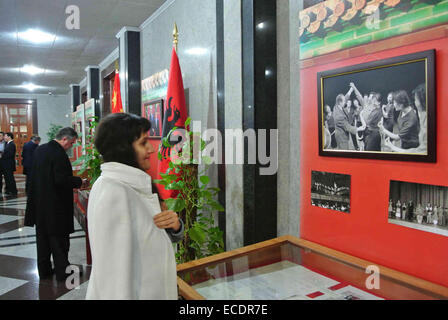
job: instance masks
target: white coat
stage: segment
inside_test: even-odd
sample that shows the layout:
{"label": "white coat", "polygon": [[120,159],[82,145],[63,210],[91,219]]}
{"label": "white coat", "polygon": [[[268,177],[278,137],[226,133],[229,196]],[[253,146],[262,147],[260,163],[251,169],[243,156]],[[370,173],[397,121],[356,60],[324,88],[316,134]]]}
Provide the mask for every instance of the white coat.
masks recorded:
{"label": "white coat", "polygon": [[139,169],[116,162],[108,162],[101,166],[102,173],[100,177],[94,184],[89,197],[88,208],[88,229],[92,258],[92,270],[85,299],[178,299],[175,255],[171,241],[164,229],[160,229],[153,223],[153,216],[161,212],[157,194],[152,194],[151,179],[149,175]]}

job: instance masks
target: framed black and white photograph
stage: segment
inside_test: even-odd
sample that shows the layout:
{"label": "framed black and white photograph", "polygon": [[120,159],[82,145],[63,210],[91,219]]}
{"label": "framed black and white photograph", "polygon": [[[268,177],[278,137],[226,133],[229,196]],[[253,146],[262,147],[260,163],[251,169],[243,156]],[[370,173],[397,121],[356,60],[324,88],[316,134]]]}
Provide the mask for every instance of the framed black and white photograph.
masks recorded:
{"label": "framed black and white photograph", "polygon": [[350,175],[326,172],[312,171],[311,176],[311,205],[346,213],[350,213],[350,195],[351,177]]}
{"label": "framed black and white photograph", "polygon": [[398,225],[419,230],[438,234],[448,236],[448,187],[423,184],[399,181],[390,181],[390,185],[388,211],[388,222]]}
{"label": "framed black and white photograph", "polygon": [[318,101],[319,155],[324,156],[430,162],[436,162],[436,141],[435,60],[435,50],[425,51],[318,73]]}

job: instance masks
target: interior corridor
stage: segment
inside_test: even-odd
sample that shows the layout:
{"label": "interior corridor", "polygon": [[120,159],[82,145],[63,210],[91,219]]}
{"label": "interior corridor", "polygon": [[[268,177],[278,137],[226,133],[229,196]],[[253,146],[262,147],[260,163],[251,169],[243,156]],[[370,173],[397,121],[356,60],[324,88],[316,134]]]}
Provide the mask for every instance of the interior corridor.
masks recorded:
{"label": "interior corridor", "polygon": [[24,218],[26,206],[25,181],[25,175],[15,175],[18,192],[18,196],[0,196],[0,266],[0,300],[77,300],[85,298],[91,267],[86,265],[85,240],[85,233],[75,218],[75,233],[70,235],[70,244],[69,259],[70,263],[77,266],[83,271],[79,281],[80,286],[72,290],[67,289],[65,282],[56,282],[55,275],[52,279],[40,280],[37,271],[35,228],[24,227]]}

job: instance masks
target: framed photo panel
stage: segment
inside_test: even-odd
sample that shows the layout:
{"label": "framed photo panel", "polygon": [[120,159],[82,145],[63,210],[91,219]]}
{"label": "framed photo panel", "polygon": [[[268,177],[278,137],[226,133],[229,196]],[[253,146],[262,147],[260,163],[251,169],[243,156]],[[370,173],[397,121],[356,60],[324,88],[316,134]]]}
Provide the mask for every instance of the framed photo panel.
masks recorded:
{"label": "framed photo panel", "polygon": [[351,178],[351,175],[316,171],[312,171],[311,176],[311,205],[323,208],[346,213],[350,213]]}
{"label": "framed photo panel", "polygon": [[142,110],[142,117],[143,117],[149,120],[151,124],[151,128],[149,132],[150,138],[160,139],[162,137],[163,121],[163,99],[154,100],[147,102],[143,103]]}
{"label": "framed photo panel", "polygon": [[396,57],[317,73],[318,95],[318,113],[319,155],[323,156],[430,162],[436,162],[436,109],[435,86],[435,49]]}
{"label": "framed photo panel", "polygon": [[448,237],[448,187],[401,181],[390,180],[388,211],[388,222],[397,225],[422,231],[434,233]]}

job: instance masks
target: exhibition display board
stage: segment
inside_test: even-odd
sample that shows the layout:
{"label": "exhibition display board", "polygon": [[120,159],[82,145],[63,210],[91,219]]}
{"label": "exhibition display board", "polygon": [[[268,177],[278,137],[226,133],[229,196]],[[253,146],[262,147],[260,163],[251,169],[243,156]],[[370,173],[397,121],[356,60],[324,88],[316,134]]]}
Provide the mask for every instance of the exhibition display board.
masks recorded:
{"label": "exhibition display board", "polygon": [[300,237],[319,244],[448,287],[448,154],[443,144],[448,138],[448,130],[444,124],[448,116],[448,96],[446,88],[448,84],[448,1],[357,1],[349,6],[347,1],[329,0],[300,12],[301,25],[300,36],[300,133],[300,173],[301,181],[300,200]]}
{"label": "exhibition display board", "polygon": [[[71,120],[71,126],[75,131],[77,130],[76,119],[77,112],[75,111],[70,114]],[[78,159],[78,156],[76,148],[72,148],[70,151],[70,161],[73,162]]]}
{"label": "exhibition display board", "polygon": [[95,119],[92,117],[95,117],[95,99],[91,99],[87,101],[86,101],[84,105],[84,116],[85,126],[84,124],[85,130],[85,136],[89,135],[89,131],[91,126],[91,122]]}
{"label": "exhibition display board", "polygon": [[[168,68],[164,70],[156,73],[144,79],[141,83],[142,93],[142,105],[141,116],[148,119],[151,123],[151,131],[148,133],[151,139],[150,141],[155,151],[159,150],[160,141],[162,132],[163,120],[163,105],[166,97],[168,86],[168,79],[169,73]],[[157,177],[158,160],[157,151],[150,158],[151,165],[148,172],[153,178]]]}
{"label": "exhibition display board", "polygon": [[284,236],[220,254],[179,265],[177,265],[179,294],[185,299],[236,300],[368,300],[391,299],[448,299],[448,288],[352,256],[293,236]]}
{"label": "exhibition display board", "polygon": [[[83,148],[85,145],[85,137],[83,133],[84,133],[85,123],[84,108],[84,104],[81,104],[76,107],[76,112],[74,112],[74,117],[72,117],[72,127],[74,128],[78,135],[78,141],[81,143],[75,147],[73,147],[74,159],[75,160],[76,160],[83,155]],[[80,170],[80,165],[72,167],[74,171],[76,171]]]}

